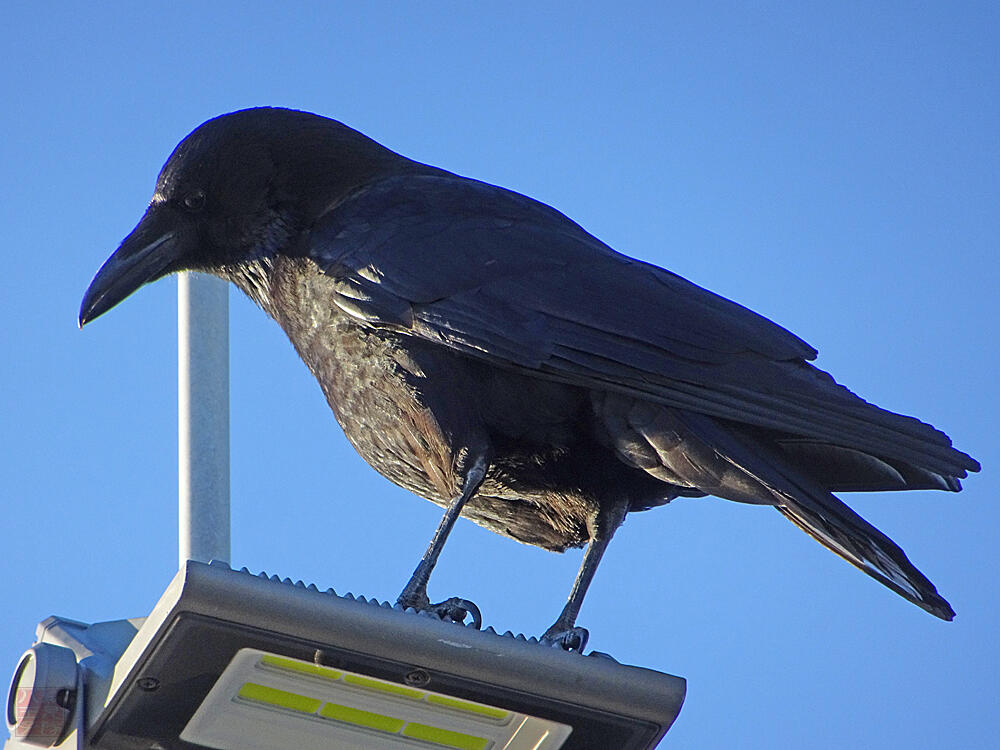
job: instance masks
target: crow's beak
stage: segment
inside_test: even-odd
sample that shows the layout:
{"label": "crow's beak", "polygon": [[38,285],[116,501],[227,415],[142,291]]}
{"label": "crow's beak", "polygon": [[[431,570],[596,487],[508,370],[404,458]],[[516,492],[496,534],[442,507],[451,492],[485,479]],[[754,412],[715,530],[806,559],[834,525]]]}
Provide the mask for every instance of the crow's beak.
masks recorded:
{"label": "crow's beak", "polygon": [[102,266],[92,281],[82,300],[79,316],[80,327],[106,312],[144,285],[178,269],[178,263],[191,249],[193,231],[180,222],[170,209],[153,205],[148,209],[140,222]]}

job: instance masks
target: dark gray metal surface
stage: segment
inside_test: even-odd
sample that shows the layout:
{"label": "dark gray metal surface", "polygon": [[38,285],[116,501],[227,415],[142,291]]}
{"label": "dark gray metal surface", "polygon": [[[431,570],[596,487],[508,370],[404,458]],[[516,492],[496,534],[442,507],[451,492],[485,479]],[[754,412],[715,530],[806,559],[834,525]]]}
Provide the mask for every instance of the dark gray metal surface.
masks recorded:
{"label": "dark gray metal surface", "polygon": [[88,748],[196,748],[177,736],[238,649],[250,647],[351,670],[404,684],[417,673],[428,689],[571,724],[575,728],[565,750],[603,748],[643,750],[654,747],[676,717],[685,696],[684,679],[638,667],[622,665],[608,657],[570,653],[518,636],[477,630],[358,597],[338,595],[286,579],[230,570],[226,565],[190,562],[179,572],[118,663],[105,710],[89,719]]}

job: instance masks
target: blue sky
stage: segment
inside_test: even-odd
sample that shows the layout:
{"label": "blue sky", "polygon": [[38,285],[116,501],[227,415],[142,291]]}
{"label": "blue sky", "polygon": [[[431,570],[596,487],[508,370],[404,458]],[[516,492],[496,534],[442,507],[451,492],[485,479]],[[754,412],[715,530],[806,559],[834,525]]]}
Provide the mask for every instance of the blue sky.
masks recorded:
{"label": "blue sky", "polygon": [[[0,620],[0,675],[12,672],[38,621],[52,613],[93,622],[148,613],[176,566],[176,282],[161,280],[81,332],[74,325],[79,301],[95,270],[140,217],[160,167],[175,144],[200,122],[223,112],[264,103],[306,109],[343,121],[408,156],[532,195],[557,207],[616,249],[661,265],[771,317],[820,349],[818,364],[865,398],[937,424],[986,467],[960,495],[928,492],[847,496],[852,506],[896,540],[954,605],[957,621],[941,623],[837,559],[772,511],[710,499],[684,500],[628,519],[610,549],[581,614],[596,650],[689,679],[688,701],[663,748],[984,747],[1000,732],[997,686],[1000,525],[996,387],[1000,149],[1000,18],[995,3],[708,3],[522,4],[274,3],[66,4],[6,2],[0,149],[3,351],[0,422],[5,614]],[[388,484],[352,452],[313,381],[278,328],[234,290],[231,304],[233,563],[390,600],[398,593],[438,522],[438,508]],[[579,563],[579,553],[560,556],[516,544],[461,521],[432,580],[431,595],[472,597],[497,629],[539,634],[558,613]]]}

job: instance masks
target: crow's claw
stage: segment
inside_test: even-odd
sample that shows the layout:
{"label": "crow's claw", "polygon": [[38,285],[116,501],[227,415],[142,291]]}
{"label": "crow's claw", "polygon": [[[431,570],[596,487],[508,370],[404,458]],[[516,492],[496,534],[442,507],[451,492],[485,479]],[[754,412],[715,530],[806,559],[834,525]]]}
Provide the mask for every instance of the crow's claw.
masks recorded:
{"label": "crow's claw", "polygon": [[469,600],[457,597],[453,597],[436,604],[430,604],[423,609],[434,612],[443,619],[463,624],[468,615],[472,618],[471,626],[477,630],[481,629],[482,617],[478,606]]}
{"label": "crow's claw", "polygon": [[589,637],[589,632],[586,628],[580,627],[573,627],[568,629],[564,629],[557,630],[551,627],[540,639],[541,643],[560,648],[567,651],[573,651],[582,653],[587,644]]}

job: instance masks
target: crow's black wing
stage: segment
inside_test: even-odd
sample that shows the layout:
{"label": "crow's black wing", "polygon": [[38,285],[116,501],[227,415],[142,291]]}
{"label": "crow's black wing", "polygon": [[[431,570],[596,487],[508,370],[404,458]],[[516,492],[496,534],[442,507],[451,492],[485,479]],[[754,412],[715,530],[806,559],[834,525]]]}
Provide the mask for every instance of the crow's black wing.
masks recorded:
{"label": "crow's black wing", "polygon": [[973,459],[950,447],[949,437],[918,420],[888,412],[864,401],[807,362],[817,351],[770,320],[660,268],[617,253],[551,207],[501,188],[451,175],[410,175],[386,179],[360,190],[331,209],[313,228],[306,252],[336,281],[336,304],[358,320],[429,340],[499,365],[588,388],[614,390],[720,418],[760,426],[900,460],[951,478],[979,468]]}

